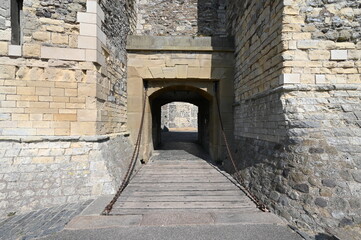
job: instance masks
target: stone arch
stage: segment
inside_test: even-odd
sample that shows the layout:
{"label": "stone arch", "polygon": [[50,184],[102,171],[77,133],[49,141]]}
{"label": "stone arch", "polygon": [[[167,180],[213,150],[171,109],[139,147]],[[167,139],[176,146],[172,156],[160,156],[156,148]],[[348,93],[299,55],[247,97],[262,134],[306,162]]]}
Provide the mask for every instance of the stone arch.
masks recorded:
{"label": "stone arch", "polygon": [[[208,101],[209,123],[209,141],[207,140],[205,144],[213,160],[223,160],[225,155],[221,156],[223,144],[222,137],[219,131],[220,128],[215,101],[216,93],[220,99],[221,110],[227,135],[231,138],[233,131],[233,99],[234,95],[233,86],[233,60],[232,45],[222,39],[206,38],[164,38],[137,36],[132,36],[128,41],[128,83],[127,87],[128,98],[127,125],[130,132],[132,140],[135,142],[140,123],[142,106],[144,99],[143,89],[148,86],[148,95],[143,136],[141,150],[142,156],[145,162],[149,159],[157,142],[153,137],[153,118],[157,115],[152,114],[152,104],[155,97],[170,91],[183,91],[197,94]],[[214,87],[216,81],[219,87],[216,92]],[[174,97],[168,101],[175,101]]]}
{"label": "stone arch", "polygon": [[[213,101],[213,95],[199,88],[193,86],[187,85],[173,85],[166,87],[162,88],[152,93],[149,97],[149,101],[151,109],[152,121],[152,135],[153,145],[155,149],[160,145],[161,141],[161,127],[160,123],[161,119],[161,106],[175,101],[184,102],[190,103],[198,106],[198,141],[203,147],[206,151],[214,155],[211,147],[213,144],[214,139],[210,137],[209,133],[213,130],[212,126],[217,122],[211,115],[212,111]],[[213,125],[210,125],[211,122]]]}

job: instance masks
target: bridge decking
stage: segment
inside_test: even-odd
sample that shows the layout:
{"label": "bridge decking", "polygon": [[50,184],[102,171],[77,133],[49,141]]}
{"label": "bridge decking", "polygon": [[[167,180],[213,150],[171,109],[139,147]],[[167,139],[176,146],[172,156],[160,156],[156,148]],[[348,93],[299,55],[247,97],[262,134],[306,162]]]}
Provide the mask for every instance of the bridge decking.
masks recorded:
{"label": "bridge decking", "polygon": [[162,150],[156,152],[149,163],[142,168],[131,181],[114,206],[111,215],[134,215],[147,213],[186,212],[198,213],[227,212],[241,213],[260,212],[252,201],[243,193],[230,176],[204,160],[186,152],[181,150]]}

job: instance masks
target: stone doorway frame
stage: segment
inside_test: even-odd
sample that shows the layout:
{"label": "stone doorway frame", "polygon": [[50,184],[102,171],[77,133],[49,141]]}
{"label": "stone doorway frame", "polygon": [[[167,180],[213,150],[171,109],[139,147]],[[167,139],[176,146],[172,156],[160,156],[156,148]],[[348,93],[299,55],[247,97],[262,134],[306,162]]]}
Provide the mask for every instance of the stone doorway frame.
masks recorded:
{"label": "stone doorway frame", "polygon": [[180,85],[192,87],[204,91],[212,97],[210,133],[210,153],[213,160],[223,160],[226,154],[222,150],[224,144],[221,138],[220,127],[215,104],[214,81],[218,82],[218,96],[220,100],[221,112],[226,132],[229,137],[233,137],[233,113],[234,91],[233,82],[234,76],[233,63],[234,65],[233,46],[227,39],[206,37],[163,37],[141,36],[130,36],[128,39],[127,52],[128,50],[128,96],[127,113],[128,129],[131,134],[131,138],[134,143],[139,127],[142,107],[142,103],[144,99],[144,82],[148,82],[148,95],[140,158],[147,162],[154,149],[152,141],[152,119],[149,96],[160,89],[171,86]]}

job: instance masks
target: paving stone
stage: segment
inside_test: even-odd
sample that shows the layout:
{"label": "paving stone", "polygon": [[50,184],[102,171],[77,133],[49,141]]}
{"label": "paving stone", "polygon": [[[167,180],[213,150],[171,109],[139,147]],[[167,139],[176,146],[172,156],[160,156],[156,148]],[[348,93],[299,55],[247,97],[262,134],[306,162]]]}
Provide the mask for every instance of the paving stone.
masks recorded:
{"label": "paving stone", "polygon": [[32,239],[45,236],[62,230],[67,223],[71,220],[74,215],[77,215],[92,202],[90,201],[74,204],[68,204],[52,208],[43,209],[25,214],[20,215],[8,218],[0,222],[0,240],[27,239]]}

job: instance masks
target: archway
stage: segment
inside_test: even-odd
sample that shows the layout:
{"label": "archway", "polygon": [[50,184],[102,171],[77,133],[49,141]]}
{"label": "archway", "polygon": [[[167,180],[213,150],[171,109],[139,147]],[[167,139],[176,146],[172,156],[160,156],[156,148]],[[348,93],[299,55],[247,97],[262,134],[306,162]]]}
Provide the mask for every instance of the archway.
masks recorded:
{"label": "archway", "polygon": [[[176,85],[163,88],[155,92],[149,97],[149,101],[151,109],[152,125],[152,139],[154,148],[158,149],[162,147],[162,136],[161,113],[161,107],[172,102],[183,102],[193,104],[198,107],[197,121],[198,137],[197,142],[202,146],[205,151],[214,155],[213,146],[215,139],[210,138],[210,133],[215,130],[211,127],[210,122],[214,125],[216,123],[215,119],[211,117],[212,109],[213,106],[212,95],[198,88],[185,85]],[[187,148],[187,145],[183,146]],[[192,152],[192,149],[188,150]]]}
{"label": "archway", "polygon": [[[132,141],[135,142],[139,129],[142,112],[142,104],[146,99],[146,104],[143,134],[141,145],[141,158],[147,162],[158,143],[159,125],[160,111],[153,108],[160,109],[160,105],[177,100],[187,102],[201,106],[203,114],[209,116],[202,119],[206,127],[199,130],[202,137],[202,143],[209,152],[212,159],[216,161],[225,159],[224,145],[221,134],[215,101],[215,96],[218,96],[226,134],[231,139],[233,132],[233,102],[234,98],[233,83],[233,64],[234,60],[232,43],[219,38],[173,38],[133,36],[128,41],[127,51],[128,49],[127,116],[127,125]],[[144,91],[147,87],[147,99],[144,98]],[[215,83],[219,85],[215,92]],[[158,124],[152,123],[158,120]],[[176,95],[171,95],[175,91]]]}

